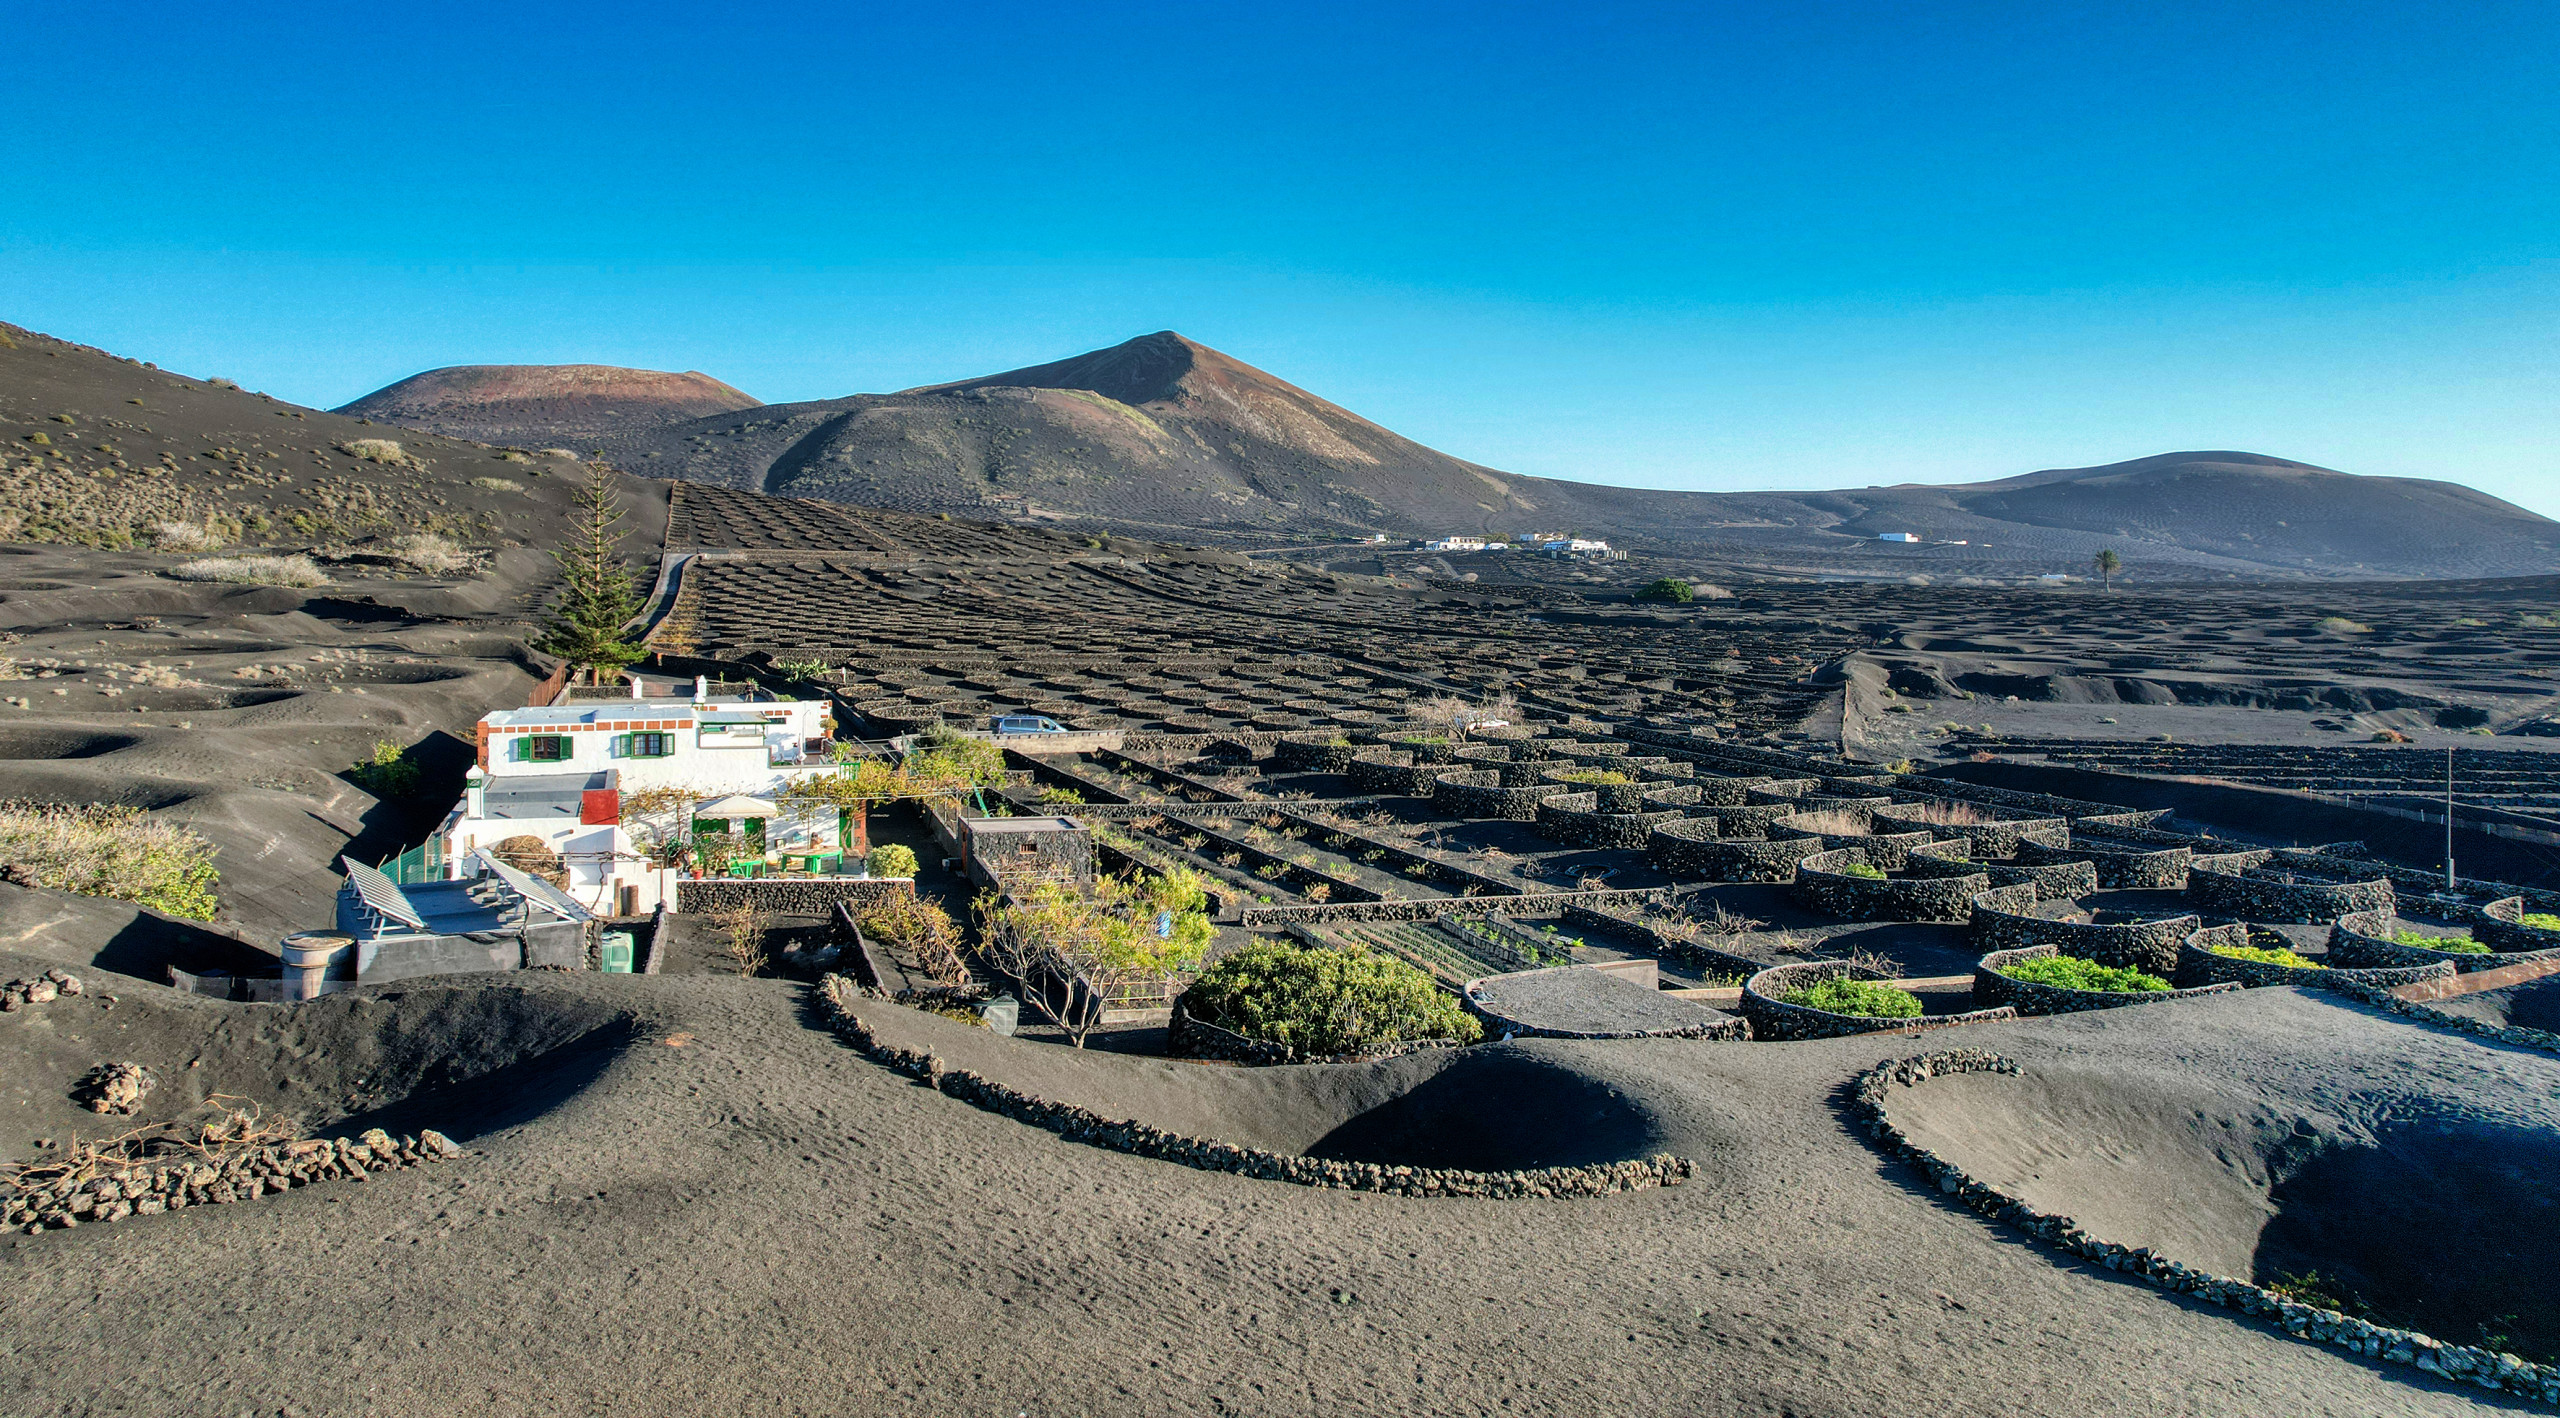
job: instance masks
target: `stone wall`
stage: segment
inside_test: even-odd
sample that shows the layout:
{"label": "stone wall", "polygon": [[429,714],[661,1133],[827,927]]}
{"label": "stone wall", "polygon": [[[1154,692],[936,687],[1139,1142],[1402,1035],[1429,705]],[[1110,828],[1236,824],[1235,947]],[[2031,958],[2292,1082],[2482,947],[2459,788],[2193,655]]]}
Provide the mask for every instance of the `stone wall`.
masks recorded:
{"label": "stone wall", "polygon": [[1536,830],[1543,836],[1564,845],[1587,849],[1641,849],[1653,827],[1682,819],[1679,809],[1644,812],[1624,812],[1593,809],[1599,798],[1593,793],[1562,793],[1543,799],[1536,807]]}
{"label": "stone wall", "polygon": [[1512,1199],[1606,1195],[1686,1182],[1693,1170],[1690,1161],[1666,1153],[1630,1162],[1496,1172],[1479,1172],[1321,1159],[1184,1136],[1133,1121],[1112,1121],[1081,1107],[1038,1099],[969,1070],[950,1069],[936,1055],[884,1044],[854,1015],[852,983],[832,974],[821,981],[815,995],[827,1022],[840,1039],[870,1059],[916,1079],[946,1096],[1080,1143],[1207,1170],[1300,1185],[1424,1197]]}
{"label": "stone wall", "polygon": [[1722,840],[1696,844],[1695,857],[1710,880],[1729,883],[1744,882],[1784,883],[1794,879],[1799,862],[1824,850],[1818,837],[1790,840]]}
{"label": "stone wall", "polygon": [[1498,773],[1491,770],[1448,769],[1435,774],[1432,798],[1436,809],[1453,817],[1472,820],[1535,821],[1537,804],[1566,790],[1551,784],[1514,788],[1501,787]]}
{"label": "stone wall", "polygon": [[866,903],[892,894],[913,894],[913,880],[904,878],[852,878],[816,877],[745,880],[718,878],[677,882],[676,911],[691,914],[713,913],[751,904],[776,915],[827,916],[839,902]]}
{"label": "stone wall", "polygon": [[1272,756],[1274,765],[1281,772],[1344,772],[1361,750],[1346,740],[1340,743],[1333,742],[1335,735],[1310,734],[1285,736],[1275,743]]}
{"label": "stone wall", "polygon": [[2045,1214],[2019,1198],[1973,1179],[1960,1168],[1913,1142],[1890,1118],[1884,1104],[1893,1086],[1911,1087],[1936,1077],[1985,1072],[2015,1076],[2024,1072],[2015,1062],[1985,1051],[1957,1050],[1886,1062],[1858,1076],[1851,1084],[1849,1109],[1854,1120],[1886,1154],[1915,1166],[1941,1194],[1987,1218],[2002,1222],[2069,1254],[2167,1290],[2274,1322],[2297,1338],[2481,1387],[2517,1392],[2560,1404],[2560,1367],[2527,1363],[2486,1349],[2451,1345],[2417,1332],[2390,1328],[2290,1299],[2244,1280],[2220,1277],[2165,1258],[2152,1249],[2127,1247],[2095,1238],[2069,1218]]}
{"label": "stone wall", "polygon": [[1247,907],[1240,913],[1239,924],[1248,929],[1276,928],[1290,923],[1317,924],[1328,922],[1426,922],[1451,913],[1478,913],[1488,910],[1541,912],[1561,908],[1574,901],[1603,900],[1655,901],[1668,894],[1661,888],[1578,892],[1547,892],[1506,896],[1447,897],[1418,900]]}
{"label": "stone wall", "polygon": [[1407,755],[1390,753],[1383,750],[1368,750],[1354,757],[1343,770],[1352,785],[1364,793],[1390,796],[1432,798],[1435,792],[1435,780],[1441,769],[1432,765],[1415,765]]}
{"label": "stone wall", "polygon": [[1816,853],[1799,861],[1790,893],[1807,910],[1851,921],[1969,920],[1972,897],[1994,885],[1988,874],[1873,879],[1849,874],[1843,869],[1852,865],[1871,865],[1860,848],[1846,848]]}
{"label": "stone wall", "polygon": [[1807,837],[1819,838],[1826,850],[1855,848],[1863,851],[1871,864],[1886,870],[1902,870],[1911,850],[1931,844],[1936,839],[1930,832],[1841,834],[1819,832],[1800,825],[1801,813],[1770,824],[1766,832],[1772,840],[1794,840]]}
{"label": "stone wall", "polygon": [[2201,928],[2201,919],[2191,914],[2118,924],[2057,921],[2015,911],[1998,899],[2010,887],[1977,895],[1973,902],[1972,944],[1985,954],[2048,947],[2062,953],[2120,968],[2136,969],[2168,979],[2175,974],[2185,940]]}
{"label": "stone wall", "polygon": [[2529,961],[2560,957],[2560,940],[2544,949],[2501,950],[2475,929],[2474,940],[2492,948],[2486,953],[2448,952],[2400,943],[2390,938],[2397,916],[2378,913],[2355,913],[2343,916],[2331,926],[2329,942],[2331,959],[2343,965],[2366,967],[2388,967],[2448,963],[2459,973],[2475,973]]}
{"label": "stone wall", "polygon": [[2199,929],[2183,944],[2174,980],[2182,986],[2234,981],[2254,988],[2283,985],[2327,990],[2345,984],[2385,987],[2451,978],[2455,973],[2452,964],[2440,962],[2416,966],[2369,968],[2304,968],[2236,958],[2215,954],[2210,946],[2250,944],[2246,925],[2241,922]]}
{"label": "stone wall", "polygon": [[2560,947],[2560,932],[2522,924],[2521,917],[2528,912],[2529,900],[2522,895],[2493,901],[2482,907],[2472,924],[2474,937],[2497,951],[2510,952],[2541,950]]}
{"label": "stone wall", "polygon": [[1914,1034],[1971,1023],[2016,1018],[2015,1010],[2001,1007],[1945,1016],[1898,1019],[1844,1015],[1786,1003],[1775,996],[1810,987],[1824,980],[1844,976],[1878,981],[1889,976],[1840,961],[1814,961],[1766,968],[1753,975],[1744,985],[1739,1005],[1757,1041],[1787,1041],[1882,1033]]}
{"label": "stone wall", "polygon": [[0,1197],[0,1226],[32,1235],[92,1223],[109,1223],[198,1206],[246,1201],[329,1180],[356,1179],[386,1171],[462,1157],[463,1149],[433,1129],[397,1139],[377,1128],[355,1138],[306,1139],[218,1154],[177,1159],[109,1158],[81,1170],[58,1172],[39,1163],[21,1170]]}
{"label": "stone wall", "polygon": [[1974,974],[1974,997],[1979,1002],[2013,1007],[2020,1016],[2049,1015],[2154,1003],[2243,989],[2236,981],[2163,991],[2103,991],[2067,989],[2009,977],[2000,971],[2021,961],[2061,954],[2053,945],[2037,945],[1988,953],[1977,965]]}
{"label": "stone wall", "polygon": [[2192,848],[2184,846],[2141,849],[2108,847],[2085,839],[2076,839],[2066,848],[2030,841],[2020,843],[2016,857],[2023,864],[2043,864],[2085,860],[2095,865],[2097,886],[2104,889],[2157,890],[2183,890],[2194,856]]}
{"label": "stone wall", "polygon": [[1661,958],[1678,961],[1723,974],[1747,977],[1769,967],[1766,962],[1720,950],[1702,943],[1667,934],[1644,921],[1585,904],[1569,903],[1563,907],[1563,918],[1569,926],[1618,934],[1635,940]]}
{"label": "stone wall", "polygon": [[2344,915],[2369,912],[2392,913],[2396,905],[2392,883],[2387,878],[2342,882],[2272,879],[2256,871],[2232,872],[2206,867],[2199,861],[2190,871],[2186,893],[2189,900],[2201,913],[2245,921],[2308,924],[2332,923]]}

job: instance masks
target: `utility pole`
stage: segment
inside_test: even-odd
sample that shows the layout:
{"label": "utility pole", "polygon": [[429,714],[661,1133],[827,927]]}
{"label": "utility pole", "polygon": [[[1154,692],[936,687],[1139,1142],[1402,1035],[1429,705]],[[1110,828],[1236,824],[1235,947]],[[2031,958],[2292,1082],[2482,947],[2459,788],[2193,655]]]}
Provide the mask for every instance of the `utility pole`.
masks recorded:
{"label": "utility pole", "polygon": [[2448,745],[2446,751],[2445,801],[2444,805],[2445,827],[2445,885],[2448,892],[2456,890],[2456,880],[2453,848],[2454,814],[2453,780],[2453,764],[2454,746]]}

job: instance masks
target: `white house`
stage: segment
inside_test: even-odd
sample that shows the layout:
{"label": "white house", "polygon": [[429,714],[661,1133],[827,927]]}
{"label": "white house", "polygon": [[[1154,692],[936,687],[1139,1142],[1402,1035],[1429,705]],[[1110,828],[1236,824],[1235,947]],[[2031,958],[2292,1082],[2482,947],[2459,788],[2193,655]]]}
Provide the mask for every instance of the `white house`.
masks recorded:
{"label": "white house", "polygon": [[1551,557],[1588,557],[1611,558],[1614,554],[1607,540],[1570,537],[1559,537],[1543,541],[1537,548],[1541,554]]}
{"label": "white house", "polygon": [[[479,757],[463,795],[440,829],[443,862],[459,864],[475,851],[527,836],[559,855],[569,897],[601,915],[646,913],[671,895],[676,870],[663,864],[666,846],[690,841],[706,822],[723,823],[743,850],[751,844],[804,870],[844,870],[839,815],[831,808],[797,810],[775,799],[792,782],[834,770],[824,751],[834,728],[827,702],[782,700],[755,692],[716,695],[702,682],[634,680],[630,699],[592,699],[487,713],[478,727]],[[626,818],[624,796],[655,790],[646,799]]]}
{"label": "white house", "polygon": [[1465,552],[1486,550],[1488,540],[1483,536],[1462,535],[1452,535],[1424,543],[1420,549],[1438,552]]}

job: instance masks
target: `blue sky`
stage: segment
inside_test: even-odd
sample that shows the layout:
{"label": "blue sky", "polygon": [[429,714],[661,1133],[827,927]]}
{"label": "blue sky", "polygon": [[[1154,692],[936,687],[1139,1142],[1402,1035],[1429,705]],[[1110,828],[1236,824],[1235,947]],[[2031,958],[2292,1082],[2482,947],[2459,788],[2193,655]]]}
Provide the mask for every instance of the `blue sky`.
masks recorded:
{"label": "blue sky", "polygon": [[2248,448],[2357,472],[2451,478],[2560,515],[2560,7],[2539,4],[1536,6],[582,6],[11,5],[13,71],[0,129],[13,192],[0,214],[0,318],[322,406],[443,363],[591,362],[702,369],[773,402],[899,388],[1054,358],[1173,327],[1444,450],[1513,471],[1652,486],[1723,489],[1966,480],[2192,448]]}

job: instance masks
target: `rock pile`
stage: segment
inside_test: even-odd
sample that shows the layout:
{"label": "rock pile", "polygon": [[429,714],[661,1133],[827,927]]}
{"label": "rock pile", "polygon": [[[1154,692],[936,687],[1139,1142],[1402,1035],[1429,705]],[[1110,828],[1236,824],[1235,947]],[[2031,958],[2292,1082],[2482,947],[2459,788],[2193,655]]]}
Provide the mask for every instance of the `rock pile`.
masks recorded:
{"label": "rock pile", "polygon": [[1112,1121],[1081,1107],[1037,1099],[969,1070],[952,1070],[936,1055],[882,1043],[847,1007],[862,994],[851,980],[832,974],[821,979],[817,993],[822,1012],[840,1038],[875,1061],[916,1078],[948,1096],[1078,1142],[1203,1169],[1301,1185],[1413,1196],[1513,1199],[1596,1196],[1681,1184],[1692,1174],[1691,1161],[1669,1154],[1609,1164],[1488,1172],[1344,1161],[1286,1154],[1180,1135],[1131,1120]]}
{"label": "rock pile", "polygon": [[128,1061],[96,1066],[78,1081],[72,1096],[95,1113],[129,1116],[135,1113],[156,1083],[154,1076],[141,1064]]}
{"label": "rock pile", "polygon": [[0,987],[0,1012],[15,1012],[30,1005],[50,1003],[61,997],[75,997],[84,994],[84,986],[78,978],[58,969],[51,969],[40,977],[13,980]]}
{"label": "rock pile", "polygon": [[2013,1226],[2046,1243],[2116,1271],[2137,1276],[2158,1287],[2277,1322],[2290,1335],[2389,1362],[2409,1365],[2445,1378],[2560,1403],[2560,1368],[2475,1346],[2453,1345],[2421,1333],[2388,1327],[2295,1300],[2247,1281],[2218,1276],[2169,1259],[2148,1248],[2127,1247],[2089,1235],[2070,1217],[2044,1214],[2017,1198],[1971,1178],[1962,1169],[1914,1143],[1890,1120],[1883,1105],[1891,1086],[1911,1087],[1936,1077],[1972,1073],[2021,1074],[2021,1066],[2003,1056],[1979,1050],[1956,1050],[1882,1062],[1852,1081],[1849,1107],[1856,1120],[1885,1151],[1916,1166],[1946,1195],[1978,1213]]}
{"label": "rock pile", "polygon": [[355,1138],[305,1139],[245,1149],[225,1155],[193,1157],[155,1165],[142,1159],[103,1159],[74,1167],[40,1166],[23,1169],[8,1192],[0,1193],[0,1225],[30,1234],[204,1205],[246,1201],[327,1180],[361,1181],[369,1174],[462,1156],[462,1148],[435,1130],[395,1139],[379,1128]]}

